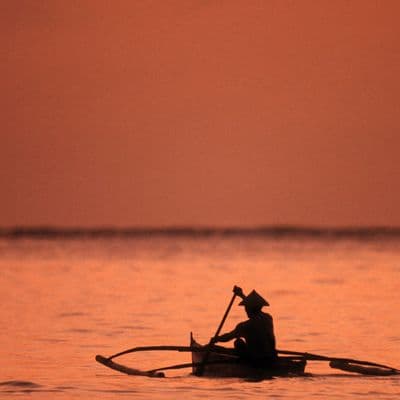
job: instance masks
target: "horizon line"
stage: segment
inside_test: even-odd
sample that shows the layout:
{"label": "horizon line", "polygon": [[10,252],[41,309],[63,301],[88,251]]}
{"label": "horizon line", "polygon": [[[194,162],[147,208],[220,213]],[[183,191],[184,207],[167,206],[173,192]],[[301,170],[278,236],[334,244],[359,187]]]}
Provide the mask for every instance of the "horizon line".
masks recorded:
{"label": "horizon line", "polygon": [[326,237],[365,237],[388,236],[400,236],[400,226],[369,225],[363,226],[329,226],[323,227],[312,225],[299,225],[281,224],[279,225],[239,226],[217,226],[207,225],[201,226],[197,225],[145,226],[133,226],[119,227],[107,225],[101,226],[74,226],[69,227],[54,225],[44,225],[26,226],[18,225],[10,227],[0,227],[0,237],[15,238],[31,237],[33,238],[70,237],[94,237],[131,236],[208,236],[216,235],[227,236],[239,235],[248,236],[303,236]]}

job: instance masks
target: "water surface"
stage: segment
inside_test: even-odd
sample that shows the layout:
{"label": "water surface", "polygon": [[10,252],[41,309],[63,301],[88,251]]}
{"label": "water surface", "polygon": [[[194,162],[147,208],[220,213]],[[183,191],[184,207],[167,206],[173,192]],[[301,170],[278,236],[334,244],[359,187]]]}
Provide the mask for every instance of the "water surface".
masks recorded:
{"label": "water surface", "polygon": [[[96,354],[110,355],[126,348],[142,345],[187,345],[191,330],[200,342],[207,342],[216,329],[232,295],[232,286],[239,283],[246,293],[254,288],[270,301],[279,348],[363,359],[400,367],[400,240],[395,238],[353,238],[284,237],[207,235],[202,237],[156,235],[131,237],[32,239],[0,239],[0,342],[0,356],[3,363],[0,374],[0,394],[5,397],[70,398],[125,398],[174,399],[180,396],[191,399],[211,397],[221,399],[265,398],[398,399],[400,394],[400,377],[366,377],[342,373],[323,364],[309,363],[311,377],[249,382],[237,379],[213,379],[192,377],[189,370],[167,372],[166,380],[124,376],[93,361]],[[143,369],[191,361],[188,353],[134,353],[121,357],[118,361],[136,368]],[[226,331],[245,318],[242,308],[234,306],[224,327]]]}

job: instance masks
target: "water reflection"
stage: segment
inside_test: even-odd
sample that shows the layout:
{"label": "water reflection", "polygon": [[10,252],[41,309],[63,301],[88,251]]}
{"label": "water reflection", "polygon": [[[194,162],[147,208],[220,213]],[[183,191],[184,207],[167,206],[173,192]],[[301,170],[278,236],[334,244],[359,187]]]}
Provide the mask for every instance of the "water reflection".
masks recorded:
{"label": "water reflection", "polygon": [[[189,399],[210,396],[220,398],[265,398],[267,392],[270,397],[303,398],[375,398],[398,399],[400,382],[395,378],[357,378],[334,373],[323,365],[312,365],[312,371],[325,377],[254,383],[245,383],[239,380],[217,382],[190,377],[186,372],[173,373],[163,383],[121,376],[95,363],[94,354],[101,352],[110,354],[132,346],[159,344],[188,345],[190,330],[205,344],[214,333],[229,300],[233,284],[240,284],[247,290],[254,288],[264,294],[271,304],[270,311],[274,318],[278,348],[365,359],[400,366],[399,342],[400,318],[398,313],[400,284],[400,247],[398,242],[346,241],[212,237],[194,239],[181,238],[143,238],[111,240],[9,241],[1,246],[0,273],[1,292],[0,355],[7,365],[2,377],[3,382],[32,382],[36,387],[1,384],[0,393],[18,390],[22,394],[39,390],[42,398],[52,398],[52,391],[63,391],[76,398],[87,398],[89,394],[102,398],[117,398],[131,392],[142,398],[176,398],[177,394]],[[178,353],[128,355],[123,361],[135,367],[146,368],[188,361],[187,355]],[[243,317],[242,310],[234,305],[223,329],[232,329]]]}

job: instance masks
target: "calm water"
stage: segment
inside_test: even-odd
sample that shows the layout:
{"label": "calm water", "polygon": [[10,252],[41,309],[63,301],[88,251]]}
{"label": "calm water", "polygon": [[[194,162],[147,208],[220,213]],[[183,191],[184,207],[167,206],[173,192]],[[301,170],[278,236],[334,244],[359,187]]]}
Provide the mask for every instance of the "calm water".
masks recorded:
{"label": "calm water", "polygon": [[[122,375],[95,362],[95,354],[109,355],[132,346],[170,344],[187,346],[191,330],[200,342],[206,342],[215,331],[232,295],[231,291],[233,284],[240,284],[246,292],[254,288],[266,297],[271,304],[269,311],[274,317],[278,348],[363,359],[400,367],[400,239],[363,240],[249,237],[157,237],[149,238],[78,239],[60,240],[0,239],[0,344],[0,394],[6,398],[94,398],[202,399],[209,397],[221,399],[309,398],[350,399],[398,399],[400,395],[400,377],[366,377],[346,374],[319,363],[310,363],[308,369],[314,376],[288,379],[282,378],[253,383],[237,379],[213,379],[192,377],[187,369],[168,373],[166,380]],[[143,369],[191,361],[188,353],[157,352],[132,354],[121,357],[118,361],[133,367]],[[234,306],[223,330],[233,328],[244,316],[243,309]]]}

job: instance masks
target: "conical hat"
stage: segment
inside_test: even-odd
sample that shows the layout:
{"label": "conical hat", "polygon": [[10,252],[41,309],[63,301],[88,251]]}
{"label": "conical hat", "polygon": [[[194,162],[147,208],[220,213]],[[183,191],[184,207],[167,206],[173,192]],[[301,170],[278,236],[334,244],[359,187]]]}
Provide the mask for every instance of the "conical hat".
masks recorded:
{"label": "conical hat", "polygon": [[269,303],[260,295],[254,290],[250,293],[250,294],[243,299],[244,300],[238,304],[241,306],[246,306],[250,308],[260,308],[264,306],[269,306]]}

